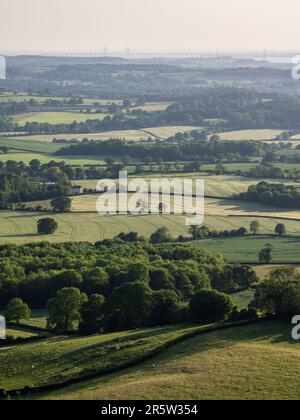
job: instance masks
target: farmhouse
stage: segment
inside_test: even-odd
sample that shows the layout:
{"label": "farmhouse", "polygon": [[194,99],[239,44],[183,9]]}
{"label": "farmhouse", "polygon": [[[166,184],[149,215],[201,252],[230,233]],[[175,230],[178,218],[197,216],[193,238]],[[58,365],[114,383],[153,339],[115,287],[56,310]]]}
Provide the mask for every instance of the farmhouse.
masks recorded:
{"label": "farmhouse", "polygon": [[80,185],[73,185],[72,188],[72,195],[79,195],[83,194],[83,187]]}

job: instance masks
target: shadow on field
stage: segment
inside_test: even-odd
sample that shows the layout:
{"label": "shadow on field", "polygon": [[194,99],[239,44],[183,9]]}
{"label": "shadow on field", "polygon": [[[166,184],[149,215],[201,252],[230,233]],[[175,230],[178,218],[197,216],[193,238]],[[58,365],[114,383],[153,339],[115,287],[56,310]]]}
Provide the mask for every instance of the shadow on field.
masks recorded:
{"label": "shadow on field", "polygon": [[42,236],[37,233],[29,234],[20,234],[14,233],[16,234],[8,234],[0,235],[1,238],[29,238],[40,237]]}

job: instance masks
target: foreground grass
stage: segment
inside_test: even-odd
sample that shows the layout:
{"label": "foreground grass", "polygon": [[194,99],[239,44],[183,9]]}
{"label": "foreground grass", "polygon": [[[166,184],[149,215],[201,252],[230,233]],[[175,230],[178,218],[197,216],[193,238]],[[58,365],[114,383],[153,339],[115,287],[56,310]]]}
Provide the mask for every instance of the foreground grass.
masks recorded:
{"label": "foreground grass", "polygon": [[300,368],[300,344],[290,341],[291,324],[278,322],[267,322],[267,323],[242,327],[208,334],[190,339],[171,348],[159,356],[134,368],[104,378],[73,386],[43,397],[49,399],[91,399],[100,400],[113,399],[117,400],[136,399],[150,400],[155,399],[195,399],[199,400],[214,399],[300,399],[300,378],[298,373]]}
{"label": "foreground grass", "polygon": [[0,375],[0,388],[8,390],[27,386],[38,385],[56,382],[87,371],[115,366],[142,355],[162,344],[172,339],[194,330],[199,327],[183,325],[147,329],[118,333],[106,334],[88,337],[56,337],[33,343],[15,346],[0,351],[1,358]]}

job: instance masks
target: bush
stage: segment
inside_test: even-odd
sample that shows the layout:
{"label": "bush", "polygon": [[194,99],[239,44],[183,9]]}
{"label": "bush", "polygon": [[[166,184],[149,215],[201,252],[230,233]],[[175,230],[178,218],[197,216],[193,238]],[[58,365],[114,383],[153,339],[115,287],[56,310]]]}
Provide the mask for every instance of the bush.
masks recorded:
{"label": "bush", "polygon": [[227,295],[223,293],[212,290],[202,290],[196,294],[193,298],[190,303],[190,311],[193,322],[202,322],[213,321],[213,322],[225,320],[231,313],[233,309],[233,304],[231,298]]}

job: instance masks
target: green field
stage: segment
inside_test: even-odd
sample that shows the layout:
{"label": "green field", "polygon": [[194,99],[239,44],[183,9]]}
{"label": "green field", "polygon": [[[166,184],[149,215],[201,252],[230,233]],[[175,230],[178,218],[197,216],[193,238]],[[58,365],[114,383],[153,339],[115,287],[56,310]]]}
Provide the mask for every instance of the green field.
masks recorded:
{"label": "green field", "polygon": [[260,251],[267,243],[272,245],[274,249],[272,252],[274,263],[296,263],[300,262],[300,236],[289,236],[282,238],[266,235],[261,235],[256,237],[236,238],[202,240],[195,243],[201,248],[204,248],[212,252],[223,255],[226,260],[230,262],[237,262],[254,263],[258,262],[258,255]]}
{"label": "green field", "polygon": [[84,373],[88,369],[97,369],[106,368],[113,364],[114,366],[146,353],[165,342],[199,328],[191,325],[179,325],[122,332],[86,337],[57,337],[46,339],[42,342],[37,342],[1,350],[0,387],[7,390],[32,385],[39,385],[58,381],[80,373]]}
{"label": "green field", "polygon": [[111,114],[97,113],[85,113],[66,111],[62,111],[60,112],[47,112],[31,113],[14,116],[14,120],[21,126],[27,123],[34,123],[34,122],[38,123],[59,124],[70,124],[74,122],[74,121],[79,122],[85,122],[88,120],[103,120],[107,116]]}
{"label": "green field", "polygon": [[[33,152],[46,154],[50,154],[55,152],[64,146],[59,144],[53,143],[34,140],[24,140],[23,137],[13,138],[6,138],[0,137],[0,147],[3,146],[10,148],[10,152],[6,155],[0,155],[0,159],[2,160],[6,159],[10,159],[9,155],[13,150],[24,153],[29,152]],[[50,160],[56,157],[51,156]]]}
{"label": "green field", "polygon": [[300,378],[298,372],[300,365],[300,345],[290,340],[291,327],[289,323],[277,322],[268,322],[263,324],[246,326],[195,337],[187,340],[173,347],[156,357],[135,367],[122,372],[70,387],[43,397],[57,399],[128,400],[154,400],[173,399],[186,400],[259,399],[268,400],[287,399],[300,400]]}

